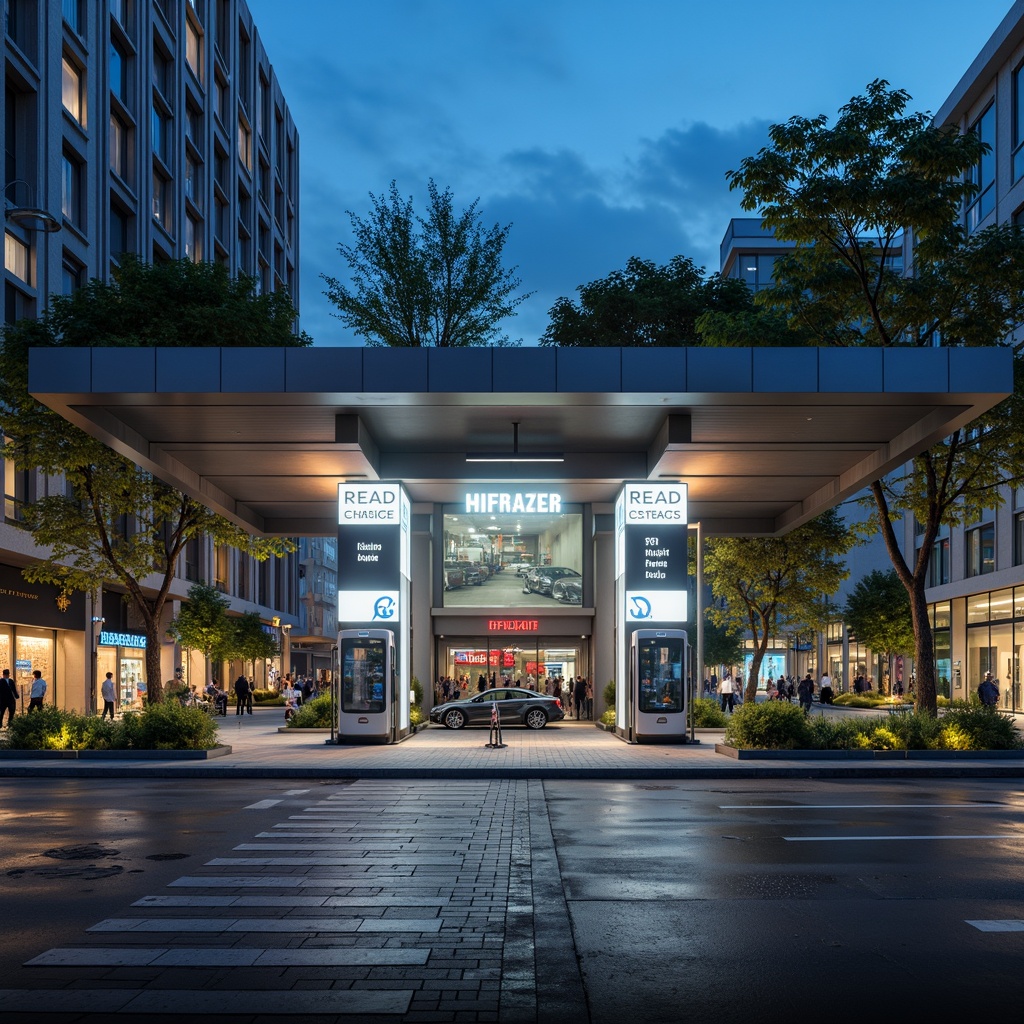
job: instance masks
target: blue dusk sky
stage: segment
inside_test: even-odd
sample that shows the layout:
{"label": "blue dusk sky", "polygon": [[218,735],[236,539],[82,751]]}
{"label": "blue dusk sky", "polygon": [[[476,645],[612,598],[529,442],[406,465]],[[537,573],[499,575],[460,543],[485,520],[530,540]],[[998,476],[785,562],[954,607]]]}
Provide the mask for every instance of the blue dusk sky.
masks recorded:
{"label": "blue dusk sky", "polygon": [[247,0],[300,133],[300,322],[320,346],[362,344],[332,314],[320,275],[347,276],[337,244],[351,239],[347,210],[366,215],[370,193],[386,193],[392,178],[422,213],[428,178],[451,188],[458,210],[479,198],[484,224],[513,223],[504,255],[533,296],[503,327],[511,337],[534,345],[548,323],[547,311],[559,296],[575,296],[577,286],[623,267],[631,255],[664,263],[679,253],[717,271],[719,246],[730,217],[742,215],[738,194],[728,190],[724,174],[766,143],[768,125],[796,116],[828,115],[878,77],[910,92],[913,110],[937,111],[1009,9],[1009,0],[857,0],[730,1],[640,0],[627,4],[596,0],[522,0],[514,5],[465,0]]}

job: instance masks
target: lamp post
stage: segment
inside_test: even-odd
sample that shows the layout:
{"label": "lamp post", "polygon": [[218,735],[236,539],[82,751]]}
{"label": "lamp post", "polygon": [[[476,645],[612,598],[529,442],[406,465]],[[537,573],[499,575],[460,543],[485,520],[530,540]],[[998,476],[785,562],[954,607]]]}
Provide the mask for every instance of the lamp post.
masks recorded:
{"label": "lamp post", "polygon": [[282,652],[282,673],[286,675],[291,673],[290,656],[291,658],[291,636],[292,624],[285,623],[281,627],[283,639]]}

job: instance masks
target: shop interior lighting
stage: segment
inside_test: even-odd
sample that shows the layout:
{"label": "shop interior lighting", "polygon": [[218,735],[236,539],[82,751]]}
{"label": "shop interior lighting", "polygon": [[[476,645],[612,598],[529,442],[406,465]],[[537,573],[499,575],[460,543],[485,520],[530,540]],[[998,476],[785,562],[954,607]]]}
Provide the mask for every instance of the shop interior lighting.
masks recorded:
{"label": "shop interior lighting", "polygon": [[466,463],[512,463],[516,464],[539,463],[561,463],[565,461],[562,453],[542,452],[519,452],[519,422],[513,422],[513,450],[509,452],[496,452],[470,453],[465,456]]}

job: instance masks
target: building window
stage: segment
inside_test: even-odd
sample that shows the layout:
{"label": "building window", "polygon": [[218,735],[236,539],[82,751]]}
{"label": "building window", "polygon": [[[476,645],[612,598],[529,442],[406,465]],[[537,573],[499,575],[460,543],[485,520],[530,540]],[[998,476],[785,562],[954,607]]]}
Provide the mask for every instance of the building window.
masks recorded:
{"label": "building window", "polygon": [[745,282],[752,291],[758,291],[771,286],[773,282],[772,274],[775,260],[775,256],[759,254],[740,254],[736,259],[737,272],[736,276]]}
{"label": "building window", "polygon": [[200,110],[190,104],[186,106],[186,137],[198,151],[202,151],[202,115]]}
{"label": "building window", "polygon": [[166,230],[170,232],[171,214],[170,182],[158,173],[154,172],[153,179],[153,219]]}
{"label": "building window", "polygon": [[153,57],[153,84],[164,98],[170,98],[171,68],[171,60],[159,47],[154,46]]}
{"label": "building window", "polygon": [[119,24],[127,31],[129,28],[130,6],[131,0],[109,0],[110,6],[110,13]]}
{"label": "building window", "polygon": [[933,587],[950,583],[950,542],[948,537],[935,542],[933,546],[929,567],[929,577],[928,586]]}
{"label": "building window", "polygon": [[1018,512],[1014,518],[1014,565],[1020,565],[1024,564],[1024,512]]}
{"label": "building window", "polygon": [[185,196],[197,207],[201,208],[201,172],[199,164],[190,154],[185,160],[185,180],[184,184]]}
{"label": "building window", "polygon": [[221,79],[219,74],[215,73],[214,102],[215,113],[223,126],[229,124],[229,111],[228,107],[229,97],[229,92],[228,85]]}
{"label": "building window", "polygon": [[1013,158],[1013,180],[1016,181],[1024,175],[1024,63],[1013,73],[1014,133],[1013,143],[1014,147]]}
{"label": "building window", "polygon": [[114,204],[111,204],[109,221],[110,251],[111,257],[116,260],[124,253],[134,251],[131,242],[130,228],[131,222],[130,215]]}
{"label": "building window", "polygon": [[228,204],[220,198],[216,196],[215,205],[215,209],[214,228],[216,237],[224,244],[229,243],[229,237]]}
{"label": "building window", "polygon": [[995,208],[995,175],[996,171],[995,138],[995,104],[993,103],[971,127],[971,131],[976,132],[982,142],[987,144],[988,148],[971,170],[969,179],[975,188],[974,194],[968,202],[967,215],[967,226],[969,231],[975,230],[984,218]]}
{"label": "building window", "polygon": [[214,583],[217,590],[227,594],[228,590],[230,555],[230,549],[227,545],[216,544],[214,550]]}
{"label": "building window", "polygon": [[126,103],[127,97],[127,57],[118,44],[112,42],[110,48],[109,69],[111,93],[121,101]]}
{"label": "building window", "polygon": [[32,286],[31,273],[30,247],[9,232],[5,232],[5,271],[11,274],[27,285]]}
{"label": "building window", "polygon": [[160,158],[165,164],[169,164],[169,120],[160,109],[154,106],[152,110],[151,125],[151,142],[154,155]]}
{"label": "building window", "polygon": [[75,291],[82,287],[85,282],[85,269],[78,261],[66,253],[62,262],[62,293],[69,296]]}
{"label": "building window", "polygon": [[64,108],[78,123],[84,125],[84,109],[82,89],[82,77],[80,71],[65,55],[62,60],[62,100]]}
{"label": "building window", "polygon": [[968,531],[965,535],[966,553],[966,576],[971,577],[991,573],[995,571],[995,529],[994,524],[988,523]]}
{"label": "building window", "polygon": [[238,140],[239,158],[245,167],[251,171],[252,167],[252,154],[251,133],[248,127],[241,121],[239,121],[238,128]]}
{"label": "building window", "polygon": [[199,83],[203,81],[203,76],[201,39],[199,33],[189,18],[186,18],[185,32],[186,36],[186,62]]}
{"label": "building window", "polygon": [[192,582],[198,582],[200,578],[200,540],[196,537],[191,537],[186,541],[184,549],[185,573],[185,579]]}
{"label": "building window", "polygon": [[62,213],[65,219],[76,225],[82,225],[81,195],[81,167],[75,158],[66,153],[62,156]]}
{"label": "building window", "polygon": [[185,222],[185,256],[193,262],[198,263],[201,259],[201,227],[191,215],[186,215]]}
{"label": "building window", "polygon": [[126,183],[130,181],[128,152],[129,131],[117,115],[111,113],[109,125],[109,158],[111,171],[119,177]]}
{"label": "building window", "polygon": [[30,473],[26,470],[18,470],[13,459],[4,459],[4,492],[5,496],[4,511],[5,519],[12,522],[22,522],[24,507],[30,500]]}
{"label": "building window", "polygon": [[81,0],[62,0],[62,14],[64,22],[77,34],[81,35],[82,25],[82,15]]}

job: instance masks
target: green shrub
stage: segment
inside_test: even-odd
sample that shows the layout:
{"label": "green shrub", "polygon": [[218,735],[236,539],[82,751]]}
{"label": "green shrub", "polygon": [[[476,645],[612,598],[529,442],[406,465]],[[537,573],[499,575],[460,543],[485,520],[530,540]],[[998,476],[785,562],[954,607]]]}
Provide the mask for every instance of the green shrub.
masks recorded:
{"label": "green shrub", "polygon": [[811,733],[808,718],[800,707],[786,702],[771,701],[763,703],[745,703],[733,713],[726,726],[726,742],[741,748],[764,749],[789,749],[806,748],[810,745]]}
{"label": "green shrub", "polygon": [[415,704],[421,708],[422,708],[424,698],[422,685],[417,677],[413,676],[410,684],[415,696]]}
{"label": "green shrub", "polygon": [[616,697],[616,684],[614,680],[610,680],[605,686],[603,692],[603,697],[606,709],[611,709],[615,707]]}
{"label": "green shrub", "polygon": [[710,698],[697,698],[693,704],[693,724],[695,728],[724,728],[727,724],[727,718],[721,709],[720,702]]}
{"label": "green shrub", "polygon": [[284,706],[285,702],[284,698],[275,690],[267,688],[253,689],[253,699],[254,703],[266,706]]}
{"label": "green shrub", "polygon": [[847,693],[835,697],[833,703],[837,705],[859,708],[876,708],[883,704],[888,703],[888,699],[883,696],[872,693],[863,693],[859,694]]}
{"label": "green shrub", "polygon": [[866,735],[861,726],[870,724],[858,718],[846,718],[834,717],[822,714],[813,716],[810,721],[810,745],[812,749],[833,750],[854,749],[862,745]]}
{"label": "green shrub", "polygon": [[602,724],[608,727],[614,728],[615,724],[615,710],[613,706],[602,713],[599,720]]}
{"label": "green shrub", "polygon": [[1024,745],[1011,718],[981,704],[973,694],[969,701],[952,701],[939,720],[939,732],[937,745],[939,749],[974,750],[984,749],[997,750],[1019,749]]}
{"label": "green shrub", "polygon": [[209,749],[217,745],[217,723],[201,709],[183,707],[176,699],[158,704],[149,705],[141,711],[126,712],[121,720],[116,722],[50,707],[28,714],[16,716],[11,725],[8,742],[9,748],[26,750],[39,749],[66,750],[101,749]]}
{"label": "green shrub", "polygon": [[187,708],[174,701],[165,701],[159,704],[151,705],[141,712],[126,712],[122,720],[126,735],[131,734],[131,746],[138,749],[183,749],[198,750],[211,749],[217,745],[217,723],[207,712],[199,708]]}
{"label": "green shrub", "polygon": [[304,703],[287,723],[288,728],[328,728],[332,725],[331,710],[331,694],[325,694]]}
{"label": "green shrub", "polygon": [[414,704],[410,706],[410,724],[413,726],[418,726],[425,721],[425,716],[420,704]]}

